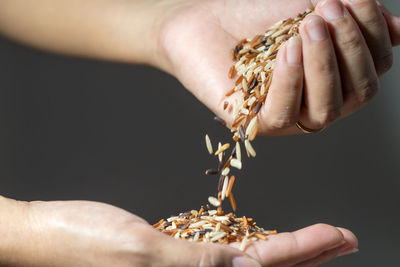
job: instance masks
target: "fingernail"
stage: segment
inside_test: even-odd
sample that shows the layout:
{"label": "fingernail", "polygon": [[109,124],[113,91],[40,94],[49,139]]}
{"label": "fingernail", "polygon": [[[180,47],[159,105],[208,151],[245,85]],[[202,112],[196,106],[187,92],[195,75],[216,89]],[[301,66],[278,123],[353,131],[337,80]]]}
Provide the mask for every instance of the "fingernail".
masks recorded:
{"label": "fingernail", "polygon": [[320,41],[324,40],[328,38],[328,33],[327,28],[324,24],[322,20],[316,17],[313,17],[306,25],[306,30],[311,40],[316,41]]}
{"label": "fingernail", "polygon": [[262,267],[260,263],[259,263],[253,259],[245,257],[235,257],[232,262],[232,266],[235,267]]}
{"label": "fingernail", "polygon": [[338,257],[347,255],[355,253],[359,251],[359,249],[357,248],[350,248],[352,249],[348,249],[344,251],[339,253],[338,256]]}
{"label": "fingernail", "polygon": [[286,53],[287,61],[289,65],[299,65],[301,62],[301,55],[302,57],[301,50],[301,40],[299,36],[295,36],[290,38],[287,44],[287,49]]}
{"label": "fingernail", "polygon": [[344,16],[344,7],[342,3],[340,1],[336,0],[326,0],[322,5],[322,13],[323,15],[326,19],[331,21],[336,20]]}

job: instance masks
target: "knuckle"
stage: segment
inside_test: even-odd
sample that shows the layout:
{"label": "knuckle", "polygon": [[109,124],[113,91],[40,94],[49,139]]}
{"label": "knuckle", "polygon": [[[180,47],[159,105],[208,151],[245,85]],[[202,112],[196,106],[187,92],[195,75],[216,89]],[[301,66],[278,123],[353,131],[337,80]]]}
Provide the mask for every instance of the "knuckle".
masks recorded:
{"label": "knuckle", "polygon": [[361,83],[361,84],[358,89],[357,98],[357,99],[359,103],[364,104],[372,100],[377,93],[379,89],[379,82],[377,78],[373,79],[368,79]]}
{"label": "knuckle", "polygon": [[320,129],[325,127],[336,120],[341,117],[342,113],[342,107],[341,105],[339,106],[330,106],[332,107],[327,106],[321,107],[318,109],[310,113],[310,119],[309,125],[306,126],[310,128],[311,129]]}
{"label": "knuckle", "polygon": [[322,111],[319,114],[316,121],[319,125],[320,128],[325,126],[328,124],[333,122],[339,118],[342,114],[342,108],[340,107],[334,107],[330,108],[326,108]]}
{"label": "knuckle", "polygon": [[270,120],[269,125],[271,129],[275,130],[279,130],[287,128],[294,125],[298,120],[297,116],[291,115],[282,115],[284,116],[277,117],[273,119]]}
{"label": "knuckle", "polygon": [[377,23],[381,23],[382,16],[380,14],[380,10],[375,0],[356,0],[358,1],[353,1],[353,5],[358,11],[362,17],[362,22],[365,26],[376,25]]}
{"label": "knuckle", "polygon": [[376,60],[376,69],[378,74],[381,75],[385,73],[390,70],[393,64],[393,53],[390,48],[390,50],[385,55]]}
{"label": "knuckle", "polygon": [[342,34],[340,39],[339,42],[342,50],[346,52],[353,53],[356,51],[360,51],[364,41],[362,36],[361,35],[358,31],[352,29],[352,30],[346,32]]}

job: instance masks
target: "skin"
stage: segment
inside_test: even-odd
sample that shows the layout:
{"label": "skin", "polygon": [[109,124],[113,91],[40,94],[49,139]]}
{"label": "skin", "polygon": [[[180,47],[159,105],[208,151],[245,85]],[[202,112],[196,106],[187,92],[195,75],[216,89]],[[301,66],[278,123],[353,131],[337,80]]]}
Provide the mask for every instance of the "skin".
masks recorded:
{"label": "skin", "polygon": [[[309,128],[316,129],[327,126],[336,120],[354,112],[372,99],[379,87],[377,77],[388,71],[392,63],[392,47],[400,44],[400,19],[373,0],[327,0],[321,1],[299,0],[253,0],[249,1],[227,0],[222,1],[210,0],[69,0],[2,0],[0,4],[0,33],[12,39],[43,50],[70,55],[122,62],[148,64],[172,74],[206,106],[230,123],[232,114],[222,111],[222,105],[225,100],[232,102],[237,95],[226,98],[224,94],[232,88],[233,81],[227,78],[227,71],[232,63],[228,52],[240,39],[264,32],[266,28],[278,20],[292,16],[316,5],[316,13],[305,20],[300,30],[301,38],[292,39],[280,50],[272,84],[266,103],[260,113],[261,133],[268,136],[301,133],[294,125],[299,120]],[[254,264],[249,266],[315,266],[339,256],[357,252],[357,238],[348,230],[323,224],[318,224],[290,233],[280,233],[266,241],[253,242],[244,253],[237,249],[238,245],[226,246],[192,243],[173,239],[156,231],[144,220],[124,210],[102,203],[84,201],[22,202],[0,197],[0,214],[8,214],[0,217],[0,265],[13,266],[231,266],[244,266],[244,258]],[[333,19],[329,12],[334,9],[333,4],[342,10],[341,17]],[[317,29],[319,38],[312,38],[311,29]]]}
{"label": "skin", "polygon": [[[374,97],[379,88],[378,75],[386,72],[392,64],[392,45],[398,45],[398,36],[400,25],[399,18],[388,14],[386,20],[375,1],[364,0],[352,1],[325,0],[317,2],[315,15],[306,18],[300,30],[302,42],[296,41],[282,49],[278,55],[278,61],[269,93],[265,104],[261,110],[259,117],[261,135],[280,135],[301,133],[294,124],[299,120],[310,129],[319,129],[325,127],[337,120],[355,112]],[[288,0],[278,1],[209,1],[187,1],[162,27],[161,44],[169,60],[166,69],[176,76],[199,100],[208,106],[211,110],[230,124],[233,117],[229,110],[223,111],[223,102],[233,103],[235,98],[241,97],[239,93],[226,98],[226,94],[233,86],[233,81],[227,77],[227,71],[232,64],[229,53],[231,48],[244,37],[251,37],[258,33],[263,33],[268,26],[279,20],[295,15],[314,5],[309,1],[292,1]],[[312,28],[325,32],[326,38],[312,42],[308,30]],[[342,9],[342,17],[335,19],[328,19],[329,11],[334,9],[333,4]],[[293,55],[297,59],[289,65],[288,53]]]}
{"label": "skin", "polygon": [[[194,266],[232,266],[233,259],[244,258],[250,260],[251,266],[276,266],[313,266],[330,260],[338,256],[354,252],[358,245],[356,237],[348,230],[323,224],[318,224],[290,233],[281,233],[271,237],[266,241],[261,241],[251,244],[244,253],[237,249],[240,245],[225,246],[212,244],[196,243],[173,239],[155,230],[143,219],[117,207],[102,203],[86,201],[56,201],[44,202],[40,201],[28,202],[17,201],[5,198],[0,198],[0,208],[1,214],[9,214],[0,219],[0,233],[2,237],[0,244],[0,264],[8,266],[38,266],[42,267],[81,266]],[[253,261],[249,257],[254,258],[257,262]]]}

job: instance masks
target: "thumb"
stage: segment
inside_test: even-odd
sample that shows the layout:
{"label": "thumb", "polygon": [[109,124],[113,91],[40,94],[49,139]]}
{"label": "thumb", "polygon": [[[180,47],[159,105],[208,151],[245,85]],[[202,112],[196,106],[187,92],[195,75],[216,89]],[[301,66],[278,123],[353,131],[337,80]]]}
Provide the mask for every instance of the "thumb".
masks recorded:
{"label": "thumb", "polygon": [[182,240],[172,239],[171,237],[165,236],[161,242],[157,242],[156,257],[158,257],[157,262],[161,262],[161,266],[206,266],[215,267],[219,266],[236,267],[261,267],[261,264],[238,249],[228,246],[216,244],[202,243],[195,243]]}
{"label": "thumb", "polygon": [[393,46],[397,46],[400,45],[400,17],[393,14],[386,8],[380,3],[378,1],[378,6],[379,6],[385,18],[388,25],[389,30],[392,43]]}

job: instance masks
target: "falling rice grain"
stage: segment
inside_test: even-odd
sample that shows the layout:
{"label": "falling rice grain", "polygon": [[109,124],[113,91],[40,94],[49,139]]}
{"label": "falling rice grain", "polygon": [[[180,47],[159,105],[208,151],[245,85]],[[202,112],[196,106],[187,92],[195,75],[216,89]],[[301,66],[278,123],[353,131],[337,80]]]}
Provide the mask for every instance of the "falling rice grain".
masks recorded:
{"label": "falling rice grain", "polygon": [[232,159],[230,163],[230,166],[234,167],[240,170],[242,169],[242,162],[237,159]]}
{"label": "falling rice grain", "polygon": [[224,152],[220,154],[219,153],[218,158],[221,154],[222,155],[220,160],[218,161],[220,161],[218,167],[218,172],[219,172],[224,168],[225,164],[224,162],[225,162],[226,153]]}
{"label": "falling rice grain", "polygon": [[214,175],[218,174],[218,170],[213,169],[209,169],[205,171],[206,176],[207,175],[211,175],[209,176]]}
{"label": "falling rice grain", "polygon": [[210,155],[213,153],[213,150],[211,141],[207,133],[205,137],[206,145],[207,149]]}
{"label": "falling rice grain", "polygon": [[226,176],[224,180],[223,187],[221,193],[221,199],[223,200],[225,199],[226,193],[228,186],[228,177]]}
{"label": "falling rice grain", "polygon": [[[221,163],[222,159],[222,153],[220,153],[219,155],[218,153],[218,158]],[[222,145],[220,141],[218,144],[218,151],[220,149]]]}
{"label": "falling rice grain", "polygon": [[222,190],[223,184],[225,178],[222,174],[219,179],[218,186],[218,192],[220,192]]}
{"label": "falling rice grain", "polygon": [[214,155],[218,155],[225,151],[226,150],[231,146],[229,145],[231,144],[227,143],[225,144],[220,147],[219,148],[215,153]]}
{"label": "falling rice grain", "polygon": [[227,167],[228,168],[223,169],[222,174],[224,176],[228,175],[230,171],[231,170]]}
{"label": "falling rice grain", "polygon": [[249,141],[250,140],[245,140],[245,146],[246,150],[252,157],[256,157],[256,152]]}
{"label": "falling rice grain", "polygon": [[227,198],[231,193],[232,189],[235,179],[235,176],[231,176],[230,181],[229,179],[228,187],[226,191],[226,194],[225,194]]}
{"label": "falling rice grain", "polygon": [[230,192],[229,197],[230,203],[233,210],[234,211],[236,211],[236,202],[235,200],[232,192]]}
{"label": "falling rice grain", "polygon": [[214,206],[217,207],[219,207],[221,204],[221,202],[217,199],[214,197],[210,196],[208,199],[209,203]]}

